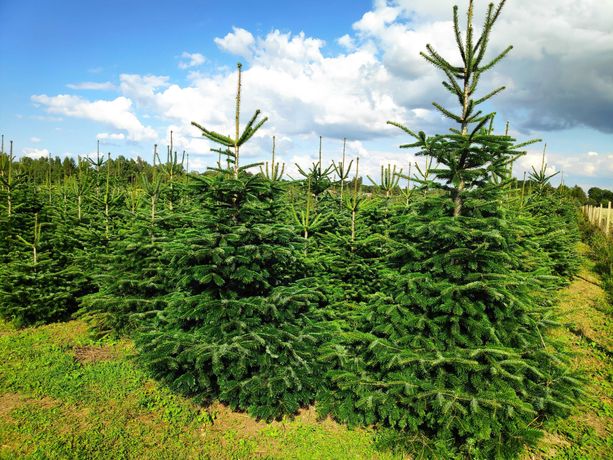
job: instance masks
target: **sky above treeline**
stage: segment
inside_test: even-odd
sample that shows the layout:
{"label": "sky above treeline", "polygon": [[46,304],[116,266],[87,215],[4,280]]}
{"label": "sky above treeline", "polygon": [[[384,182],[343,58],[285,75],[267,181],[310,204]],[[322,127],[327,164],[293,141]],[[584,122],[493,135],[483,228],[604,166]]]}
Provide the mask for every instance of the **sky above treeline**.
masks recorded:
{"label": "sky above treeline", "polygon": [[[154,143],[164,152],[172,129],[176,148],[190,154],[190,169],[204,169],[218,160],[191,121],[224,133],[232,132],[237,61],[243,63],[243,124],[258,107],[270,120],[242,152],[249,162],[269,159],[273,135],[277,140],[277,157],[286,162],[291,175],[295,162],[307,167],[316,157],[322,135],[324,162],[339,159],[345,137],[348,158],[359,156],[362,172],[376,177],[381,164],[393,163],[407,171],[410,163],[423,161],[411,151],[397,148],[408,140],[398,129],[385,124],[388,119],[431,134],[446,132],[454,124],[432,108],[433,100],[453,109],[458,105],[442,86],[443,75],[418,56],[428,42],[453,62],[459,61],[451,23],[452,5],[459,4],[463,22],[468,1],[432,0],[239,1],[73,0],[0,0],[0,133],[5,134],[5,151],[11,138],[17,156],[92,155],[99,139],[102,152],[151,160]],[[491,39],[490,56],[513,44],[513,52],[482,81],[481,93],[503,84],[508,88],[485,107],[496,112],[496,130],[502,133],[508,120],[511,134],[520,140],[544,139],[514,164],[514,174],[520,178],[534,166],[539,167],[546,142],[546,161],[551,172],[560,172],[552,182],[613,188],[613,0],[508,0]],[[488,2],[475,0],[477,25],[481,23]]]}

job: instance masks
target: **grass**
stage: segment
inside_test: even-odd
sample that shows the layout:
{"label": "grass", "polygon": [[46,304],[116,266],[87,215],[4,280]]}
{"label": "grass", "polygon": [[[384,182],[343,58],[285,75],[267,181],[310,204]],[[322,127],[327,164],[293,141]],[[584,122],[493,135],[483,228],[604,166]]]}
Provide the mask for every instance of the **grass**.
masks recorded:
{"label": "grass", "polygon": [[[28,458],[149,459],[203,458],[222,459],[264,458],[321,459],[387,459],[396,457],[377,448],[378,437],[374,431],[365,429],[351,430],[330,420],[318,421],[313,409],[304,410],[294,418],[272,423],[257,422],[247,415],[234,412],[219,404],[204,408],[174,394],[150,379],[133,362],[134,349],[130,341],[94,341],[83,322],[71,322],[18,330],[0,321],[0,426],[0,459]],[[565,327],[557,329],[556,335],[574,355],[573,365],[587,376],[587,398],[577,406],[569,419],[547,422],[544,427],[546,433],[539,445],[524,454],[524,459],[598,459],[613,458],[613,393],[611,355],[612,337],[611,309],[587,260],[580,277],[561,293],[560,309]]]}
{"label": "grass", "polygon": [[258,458],[334,459],[339,458],[393,458],[388,454],[375,450],[375,433],[370,430],[350,430],[329,420],[317,421],[314,409],[305,410],[295,418],[272,423],[257,422],[247,415],[233,412],[219,404],[206,408],[199,407],[150,380],[133,362],[133,346],[128,340],[97,342],[91,339],[84,322],[74,321],[17,331],[5,323],[0,323],[0,425],[0,459],[24,458],[151,459],[202,458],[227,459]]}
{"label": "grass", "polygon": [[557,337],[573,355],[572,366],[583,373],[587,381],[585,390],[588,396],[576,406],[570,418],[547,422],[543,428],[547,432],[537,448],[526,452],[524,459],[579,459],[592,460],[613,458],[613,354],[612,341],[613,337],[612,308],[607,302],[604,292],[598,285],[599,281],[592,269],[592,264],[585,256],[588,250],[587,246],[581,244],[580,251],[583,256],[583,267],[579,275],[560,295],[560,320],[565,325],[554,332]]}

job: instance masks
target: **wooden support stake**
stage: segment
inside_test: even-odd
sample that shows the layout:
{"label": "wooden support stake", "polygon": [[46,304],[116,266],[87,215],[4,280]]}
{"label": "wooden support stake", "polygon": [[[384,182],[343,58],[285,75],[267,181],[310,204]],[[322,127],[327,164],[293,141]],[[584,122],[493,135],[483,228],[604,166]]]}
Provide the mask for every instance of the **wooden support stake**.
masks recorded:
{"label": "wooden support stake", "polygon": [[609,236],[609,232],[611,231],[611,203],[609,200],[609,205],[607,208],[607,225],[605,228],[605,232],[604,230],[605,235]]}

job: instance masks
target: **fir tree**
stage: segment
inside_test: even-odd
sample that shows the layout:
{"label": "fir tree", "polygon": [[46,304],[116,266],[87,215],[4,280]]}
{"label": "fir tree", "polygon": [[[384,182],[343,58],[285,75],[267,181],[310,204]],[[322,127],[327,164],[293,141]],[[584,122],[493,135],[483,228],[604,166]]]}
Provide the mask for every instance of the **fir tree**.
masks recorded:
{"label": "fir tree", "polygon": [[272,158],[270,164],[267,160],[264,165],[260,165],[260,173],[269,180],[274,182],[281,181],[283,177],[285,169],[285,163],[281,164],[275,161],[275,156],[276,138],[277,137],[273,136],[272,141]]}
{"label": "fir tree", "polygon": [[552,188],[549,183],[552,178],[559,173],[548,174],[544,148],[541,165],[539,170],[533,167],[529,177],[532,187],[532,192],[525,201],[525,210],[537,219],[535,225],[537,230],[534,236],[542,249],[549,257],[552,271],[562,279],[567,282],[576,274],[579,268],[579,259],[577,255],[576,246],[579,240],[579,230],[577,220],[577,212],[575,204],[564,196],[561,192]]}
{"label": "fir tree", "polygon": [[168,299],[169,304],[137,338],[141,358],[156,376],[177,390],[203,401],[216,399],[261,418],[271,419],[294,411],[313,400],[321,373],[313,355],[321,334],[315,320],[319,294],[295,281],[302,275],[298,257],[302,248],[293,228],[278,221],[281,187],[280,181],[270,181],[261,174],[251,175],[245,170],[254,165],[240,166],[240,148],[267,119],[257,122],[258,110],[241,133],[239,127],[241,75],[239,66],[239,84],[237,93],[235,137],[223,136],[194,123],[204,136],[221,144],[221,152],[228,157],[228,168],[214,168],[214,173],[193,177],[190,187],[203,205],[201,209],[192,212],[192,225],[175,234],[171,248],[172,260],[166,275],[178,288]]}
{"label": "fir tree", "polygon": [[346,158],[346,138],[344,138],[343,141],[342,159],[338,163],[332,162],[333,167],[334,171],[338,177],[339,191],[339,203],[341,209],[343,206],[343,195],[345,183],[351,172],[354,160],[351,160],[347,165]]}
{"label": "fir tree", "polygon": [[320,135],[319,143],[318,160],[312,164],[311,168],[306,170],[296,163],[296,166],[300,174],[304,177],[303,182],[314,196],[317,202],[319,201],[332,185],[331,175],[335,165],[331,164],[325,168],[323,167],[322,158],[322,145],[323,139]]}
{"label": "fir tree", "polygon": [[78,282],[77,274],[70,268],[71,251],[66,242],[66,237],[58,226],[59,219],[54,219],[54,214],[58,211],[49,204],[48,197],[43,194],[32,183],[25,183],[14,189],[12,214],[9,219],[11,231],[6,242],[11,244],[0,269],[0,316],[19,327],[42,324],[67,319],[77,308],[77,298],[82,292],[82,286]]}
{"label": "fir tree", "polygon": [[389,237],[394,240],[395,253],[390,259],[386,287],[364,308],[356,331],[348,331],[322,349],[322,359],[332,370],[328,373],[330,388],[321,395],[321,409],[351,423],[378,424],[393,427],[404,433],[400,442],[428,457],[508,458],[515,456],[525,443],[532,443],[539,435],[536,422],[549,415],[566,413],[577,396],[579,384],[564,364],[546,332],[552,322],[551,305],[540,301],[548,271],[540,268],[528,274],[522,267],[523,246],[520,233],[501,203],[506,189],[508,165],[523,152],[510,136],[492,134],[487,126],[494,114],[484,114],[476,108],[503,89],[499,88],[483,96],[475,96],[479,79],[511,50],[511,46],[489,62],[484,61],[490,34],[505,2],[489,6],[480,37],[475,37],[473,26],[473,0],[469,2],[466,32],[461,34],[456,6],[454,10],[454,29],[462,64],[454,66],[429,45],[423,57],[447,75],[444,85],[460,102],[460,113],[455,113],[434,102],[436,108],[459,125],[449,133],[430,136],[395,123],[414,140],[403,147],[415,147],[438,163],[426,185],[431,191],[398,216]]}

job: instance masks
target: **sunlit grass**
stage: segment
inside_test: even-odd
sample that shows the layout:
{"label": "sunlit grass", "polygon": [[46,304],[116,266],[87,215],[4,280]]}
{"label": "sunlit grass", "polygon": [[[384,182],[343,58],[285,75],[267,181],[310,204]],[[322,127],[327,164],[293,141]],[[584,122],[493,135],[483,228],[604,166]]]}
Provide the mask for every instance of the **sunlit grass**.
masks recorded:
{"label": "sunlit grass", "polygon": [[83,322],[74,321],[17,331],[5,323],[0,323],[0,401],[0,458],[173,458],[296,458],[300,459],[371,458],[391,458],[390,454],[379,452],[375,447],[375,434],[368,430],[350,430],[330,420],[318,421],[312,408],[294,418],[272,423],[258,422],[247,415],[234,412],[218,404],[204,409],[152,381],[132,362],[133,347],[130,341],[96,342],[90,338]]}

